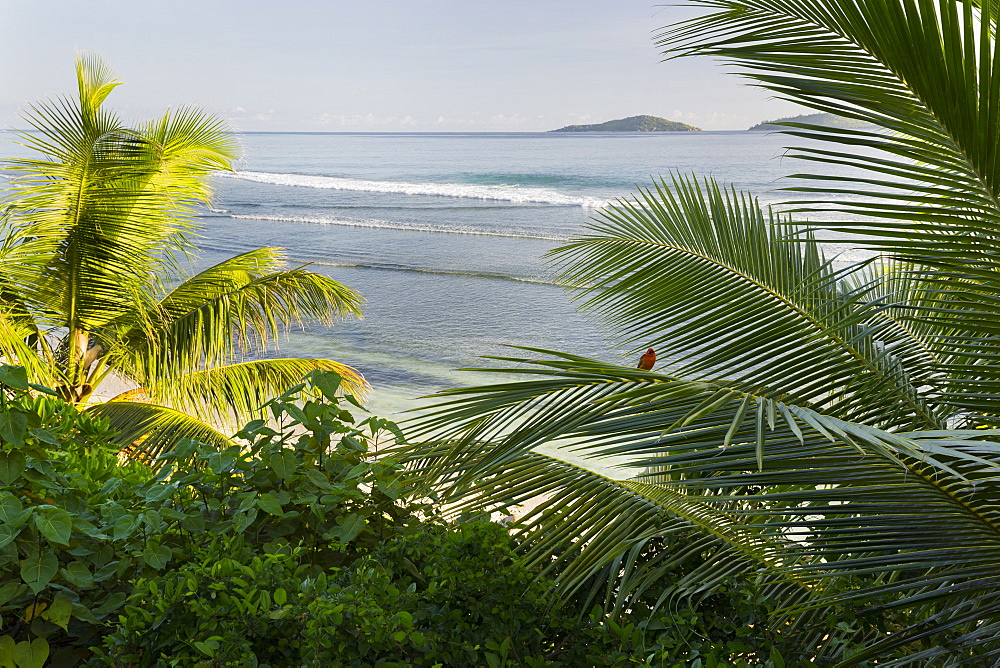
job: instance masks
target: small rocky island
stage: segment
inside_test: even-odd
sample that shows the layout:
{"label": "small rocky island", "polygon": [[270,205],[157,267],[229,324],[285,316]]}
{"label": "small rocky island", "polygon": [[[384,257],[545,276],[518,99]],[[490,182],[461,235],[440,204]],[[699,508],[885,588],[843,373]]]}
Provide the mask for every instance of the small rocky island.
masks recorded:
{"label": "small rocky island", "polygon": [[855,128],[868,127],[868,125],[856,120],[845,118],[828,113],[811,114],[788,117],[762,122],[750,127],[747,131],[780,131],[783,127],[775,124],[788,122],[799,123],[837,128]]}
{"label": "small rocky island", "polygon": [[642,115],[609,121],[604,123],[588,125],[571,125],[549,132],[666,132],[689,131],[701,131],[701,129],[687,124],[647,115]]}

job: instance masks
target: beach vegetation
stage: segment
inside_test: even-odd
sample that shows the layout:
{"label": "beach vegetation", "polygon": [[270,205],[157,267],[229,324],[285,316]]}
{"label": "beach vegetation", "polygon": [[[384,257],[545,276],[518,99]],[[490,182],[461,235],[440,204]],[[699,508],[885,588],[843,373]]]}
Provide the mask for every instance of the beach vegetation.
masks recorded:
{"label": "beach vegetation", "polygon": [[[270,665],[274,666],[387,665],[526,666],[643,665],[646,651],[635,622],[607,625],[599,611],[583,616],[552,598],[553,582],[527,563],[505,526],[475,515],[458,524],[443,522],[437,504],[412,485],[401,460],[383,455],[387,445],[400,445],[399,427],[378,417],[354,417],[361,409],[341,389],[339,376],[318,370],[267,406],[273,425],[252,421],[240,434],[245,448],[185,440],[165,454],[160,468],[121,459],[107,420],[29,387],[23,369],[1,366],[0,375],[0,661],[5,668],[40,668],[50,666]],[[725,597],[717,598],[714,642],[737,642]],[[696,638],[681,624],[663,619],[659,637],[671,647]]]}
{"label": "beach vegetation", "polygon": [[[25,368],[31,382],[50,387],[62,398],[110,421],[114,428],[113,440],[133,454],[150,459],[185,437],[227,445],[226,425],[237,426],[260,415],[260,407],[314,369],[336,370],[352,392],[361,392],[365,381],[353,369],[328,359],[261,359],[282,332],[307,321],[331,322],[338,317],[360,316],[361,296],[340,283],[300,267],[287,267],[280,248],[253,249],[191,274],[187,268],[195,261],[198,208],[210,202],[213,171],[230,170],[239,153],[235,138],[218,118],[193,107],[178,107],[151,121],[129,126],[103,103],[120,83],[99,56],[80,55],[75,63],[79,95],[44,101],[29,107],[23,118],[28,129],[15,135],[29,156],[4,160],[0,199],[0,354],[7,363]],[[103,393],[106,403],[92,401]]]}
{"label": "beach vegetation", "polygon": [[[413,465],[461,512],[543,498],[515,527],[522,555],[555,579],[561,597],[599,603],[610,620],[641,609],[695,614],[734,577],[750,579],[768,605],[765,616],[743,628],[747,635],[774,634],[806,653],[797,661],[851,665],[993,665],[1000,654],[999,536],[996,511],[1000,498],[1000,369],[997,365],[1000,219],[997,6],[987,3],[903,0],[788,2],[781,0],[693,0],[701,15],[665,29],[657,40],[667,57],[705,55],[720,58],[756,84],[808,108],[858,122],[861,128],[790,122],[783,129],[806,170],[779,211],[713,180],[673,174],[599,213],[587,234],[555,251],[552,258],[582,307],[602,319],[613,342],[631,357],[654,346],[661,364],[652,371],[535,348],[503,359],[512,382],[446,391],[434,412],[407,433],[429,439]],[[624,461],[622,479],[612,479],[534,450],[538,445],[571,447],[577,456]],[[850,243],[871,250],[867,259],[835,257],[812,234],[818,229],[850,235]]]}
{"label": "beach vegetation", "polygon": [[[0,367],[0,439],[0,666],[78,665],[108,636],[106,657],[139,651],[111,630],[143,622],[165,631],[189,623],[206,633],[178,636],[197,656],[199,643],[212,641],[211,614],[170,618],[178,609],[156,611],[151,602],[194,577],[236,577],[252,567],[267,570],[265,585],[285,586],[279,576],[293,560],[296,579],[314,579],[349,565],[384,542],[418,531],[435,513],[401,481],[398,461],[373,457],[374,450],[397,438],[398,428],[376,417],[357,419],[345,408],[338,375],[319,371],[267,406],[279,429],[252,421],[241,434],[245,447],[184,440],[163,456],[164,465],[156,471],[142,463],[122,461],[108,419],[82,411],[59,398],[30,391],[23,369]],[[284,602],[272,587],[264,601],[250,591],[240,594],[245,609],[230,610],[232,623],[260,614],[263,619],[281,619]],[[244,566],[227,572],[220,550]],[[219,588],[207,587],[201,593],[214,600]],[[146,663],[121,662],[114,665],[157,665],[155,658]],[[147,628],[151,644],[158,636]]]}

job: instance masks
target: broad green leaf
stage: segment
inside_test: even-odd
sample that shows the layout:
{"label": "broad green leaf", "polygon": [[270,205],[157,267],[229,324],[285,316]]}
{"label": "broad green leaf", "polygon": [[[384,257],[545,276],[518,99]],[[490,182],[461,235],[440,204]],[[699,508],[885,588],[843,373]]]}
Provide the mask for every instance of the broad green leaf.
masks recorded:
{"label": "broad green leaf", "polygon": [[0,412],[0,439],[15,446],[22,446],[27,426],[27,417],[24,413],[8,408]]}
{"label": "broad green leaf", "polygon": [[145,496],[147,502],[154,503],[159,502],[168,497],[177,489],[173,484],[162,483],[153,485],[146,491]]}
{"label": "broad green leaf", "polygon": [[324,490],[329,490],[332,486],[328,476],[322,472],[314,468],[305,468],[304,474],[314,486]]}
{"label": "broad green leaf", "polygon": [[342,377],[333,372],[326,372],[318,371],[310,374],[309,378],[312,382],[313,386],[320,390],[324,397],[330,401],[338,401],[337,393],[340,388],[342,381]]}
{"label": "broad green leaf", "polygon": [[44,638],[36,638],[30,641],[21,641],[13,648],[14,660],[17,668],[42,668],[49,655],[49,644]]}
{"label": "broad green leaf", "polygon": [[90,609],[83,605],[78,603],[73,603],[73,617],[90,624],[100,624],[100,620],[93,614]]}
{"label": "broad green leaf", "polygon": [[4,523],[0,525],[0,548],[4,547],[12,542],[20,532],[20,529],[15,529],[9,524]]}
{"label": "broad green leaf", "polygon": [[25,391],[29,390],[29,385],[26,368],[18,367],[6,365],[0,365],[0,383],[13,388]]}
{"label": "broad green leaf", "polygon": [[73,602],[67,594],[60,592],[55,597],[50,606],[43,612],[41,616],[66,630],[73,609]]}
{"label": "broad green leaf", "polygon": [[[0,484],[12,484],[24,471],[26,467],[26,458],[24,454],[17,450],[6,452],[0,452]],[[0,412],[0,435],[7,439],[7,437],[3,432],[3,422],[6,412]]]}
{"label": "broad green leaf", "polygon": [[34,553],[28,556],[23,560],[20,571],[22,580],[30,587],[33,593],[37,594],[45,588],[58,570],[58,560],[53,551],[45,549]]}
{"label": "broad green leaf", "polygon": [[167,546],[150,543],[143,551],[143,559],[148,565],[156,569],[162,569],[168,564],[172,557],[172,550]]}
{"label": "broad green leaf", "polygon": [[0,636],[0,667],[5,668],[16,668],[16,664],[14,658],[14,652],[16,644],[15,640],[9,635]]}
{"label": "broad green leaf", "polygon": [[[106,615],[114,612],[120,608],[127,598],[125,594],[121,592],[116,593],[107,597],[102,604],[92,611],[94,615],[100,618]],[[79,616],[75,610],[74,614]]]}
{"label": "broad green leaf", "polygon": [[258,516],[258,508],[252,508],[246,511],[236,513],[233,517],[233,527],[237,533],[241,533],[251,526]]}
{"label": "broad green leaf", "polygon": [[347,543],[353,540],[364,528],[366,524],[365,519],[356,513],[352,513],[338,522],[340,529],[340,542]]}
{"label": "broad green leaf", "polygon": [[263,493],[256,500],[258,507],[268,513],[275,516],[284,516],[284,511],[282,506],[272,494],[268,493]]}
{"label": "broad green leaf", "polygon": [[0,492],[0,522],[15,526],[19,526],[24,520],[23,506],[18,498],[8,492]]}
{"label": "broad green leaf", "polygon": [[298,460],[293,452],[285,450],[272,454],[268,459],[268,464],[277,476],[285,480],[289,479],[294,473],[298,465]]}
{"label": "broad green leaf", "polygon": [[371,469],[371,464],[365,462],[361,462],[352,467],[344,476],[344,479],[350,480],[360,476],[365,473],[369,472]]}
{"label": "broad green leaf", "polygon": [[279,588],[275,590],[273,595],[273,599],[276,604],[280,606],[284,605],[287,600],[287,593],[284,588]]}
{"label": "broad green leaf", "polygon": [[9,581],[0,586],[0,606],[2,606],[14,598],[22,594],[27,589],[23,583],[13,581]]}
{"label": "broad green leaf", "polygon": [[215,653],[215,647],[211,644],[207,642],[201,641],[197,641],[193,643],[196,648],[204,654],[209,657],[214,657]]}
{"label": "broad green leaf", "polygon": [[92,523],[80,518],[80,516],[73,517],[73,528],[86,535],[101,540],[107,540],[109,537],[101,531]]}
{"label": "broad green leaf", "polygon": [[56,447],[62,447],[62,442],[57,437],[47,430],[40,428],[32,428],[30,431],[31,435],[40,441]]}
{"label": "broad green leaf", "polygon": [[181,521],[181,527],[186,531],[197,534],[203,533],[206,529],[206,525],[204,516],[199,514],[189,514]]}
{"label": "broad green leaf", "polygon": [[83,589],[91,588],[94,584],[94,580],[89,567],[86,563],[79,561],[73,561],[68,564],[61,571],[67,581],[77,587]]}
{"label": "broad green leaf", "polygon": [[73,523],[72,516],[65,510],[51,506],[40,507],[34,519],[36,526],[45,538],[51,542],[65,545],[69,544]]}
{"label": "broad green leaf", "polygon": [[157,534],[162,533],[164,529],[164,523],[161,514],[155,510],[147,510],[142,514],[143,521],[151,532]]}
{"label": "broad green leaf", "polygon": [[138,523],[137,518],[131,515],[123,515],[116,520],[113,526],[113,536],[114,540],[121,540],[127,538],[133,531]]}

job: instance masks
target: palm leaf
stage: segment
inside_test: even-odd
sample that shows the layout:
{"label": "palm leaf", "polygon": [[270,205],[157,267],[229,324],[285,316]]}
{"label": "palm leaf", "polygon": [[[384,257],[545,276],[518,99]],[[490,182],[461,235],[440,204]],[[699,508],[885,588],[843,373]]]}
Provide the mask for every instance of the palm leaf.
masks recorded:
{"label": "palm leaf", "polygon": [[[834,590],[826,600],[794,603],[787,612],[793,614],[833,602],[864,600],[889,609],[906,608],[920,612],[922,622],[871,645],[864,656],[885,657],[889,651],[902,651],[929,634],[951,634],[951,651],[976,652],[992,648],[975,629],[1000,621],[1000,588],[994,556],[1000,545],[1000,518],[993,502],[1000,488],[1000,431],[946,430],[892,433],[716,383],[698,383],[551,352],[555,360],[518,359],[521,368],[499,370],[517,376],[546,373],[550,378],[448,391],[434,413],[416,420],[416,434],[438,434],[447,447],[415,465],[456,493],[474,489],[497,500],[550,492],[545,477],[519,479],[524,456],[539,444],[570,446],[584,457],[629,456],[625,465],[638,471],[639,484],[628,488],[688,518],[683,503],[720,507],[713,515],[732,545],[767,545],[769,561],[803,578],[855,577],[868,584],[848,593]],[[655,532],[651,524],[634,521],[628,502],[617,506],[580,487],[568,504],[580,514],[565,513],[569,534],[554,529],[554,539],[531,546],[537,560],[559,552],[559,542],[578,535],[590,540],[596,556],[584,572],[627,550],[629,529],[639,541]],[[701,577],[725,574],[726,567],[708,561]],[[594,499],[593,513],[586,512],[589,499]],[[490,486],[489,475],[498,476],[498,484]],[[601,530],[615,537],[602,540]]]}
{"label": "palm leaf", "polygon": [[[872,129],[842,129],[791,123],[785,132],[817,143],[796,147],[790,154],[806,161],[817,172],[795,175],[812,183],[793,188],[811,198],[799,203],[800,210],[834,210],[854,214],[851,219],[826,226],[864,238],[866,244],[913,263],[943,295],[935,311],[922,316],[961,324],[961,331],[935,344],[939,356],[951,360],[940,369],[949,378],[947,397],[952,404],[995,421],[1000,390],[1000,370],[990,361],[1000,354],[998,256],[1000,248],[1000,126],[999,44],[996,39],[997,4],[942,0],[880,0],[852,3],[829,0],[807,3],[784,0],[692,0],[710,13],[665,29],[658,41],[669,57],[697,54],[721,57],[778,96],[817,109],[871,124]],[[849,173],[831,174],[824,166],[850,167]]]}
{"label": "palm leaf", "polygon": [[767,392],[853,420],[872,420],[883,426],[941,427],[948,411],[932,404],[940,363],[931,344],[883,313],[894,298],[882,283],[883,273],[869,272],[863,280],[850,281],[836,271],[808,239],[790,239],[778,220],[749,196],[721,189],[714,181],[673,176],[671,189],[662,180],[630,201],[622,200],[602,211],[588,235],[553,252],[567,283],[588,286],[575,291],[583,309],[598,312],[621,346],[657,347],[667,366],[690,378],[725,377],[748,388],[767,387]]}
{"label": "palm leaf", "polygon": [[129,401],[110,401],[88,407],[87,412],[108,420],[111,428],[118,434],[110,441],[120,446],[130,458],[153,463],[159,456],[168,451],[184,438],[225,448],[234,443],[225,435],[203,422],[185,413],[169,407],[152,404]]}
{"label": "palm leaf", "polygon": [[357,293],[338,282],[300,267],[281,271],[270,271],[283,257],[277,249],[259,249],[225,261],[186,280],[161,299],[147,307],[143,312],[122,318],[124,332],[112,334],[108,353],[115,365],[126,370],[145,386],[154,386],[169,378],[210,367],[229,363],[247,353],[263,353],[278,336],[292,327],[311,320],[330,324],[336,317],[360,316],[361,298]]}
{"label": "palm leaf", "polygon": [[[792,574],[783,562],[774,541],[783,542],[782,536],[768,535],[758,518],[743,516],[681,491],[632,481],[616,481],[550,456],[531,452],[486,472],[471,487],[453,488],[447,476],[432,479],[438,490],[447,490],[441,500],[448,505],[450,515],[481,513],[526,502],[535,506],[517,522],[513,533],[529,566],[556,578],[556,596],[566,602],[583,593],[581,609],[589,611],[592,601],[599,600],[613,617],[628,608],[634,616],[643,611],[651,615],[664,604],[677,612],[721,590],[737,578],[757,578],[761,594],[782,601],[789,608],[800,608],[820,598],[822,590]],[[805,633],[812,651],[829,658],[837,654],[837,645],[845,636],[831,633],[821,621],[825,609],[818,605],[819,613],[777,614],[766,623],[778,633]],[[428,471],[437,470],[433,460],[448,453],[446,444],[408,450],[413,471],[429,482]],[[662,540],[669,548],[654,545]],[[735,523],[747,531],[735,530]]]}
{"label": "palm leaf", "polygon": [[167,404],[202,420],[214,423],[235,423],[238,427],[244,422],[261,416],[264,404],[302,381],[303,376],[317,369],[332,371],[341,376],[344,392],[363,397],[369,386],[355,369],[331,360],[298,358],[271,358],[232,364],[169,378],[164,382],[142,388],[141,392],[154,401]]}

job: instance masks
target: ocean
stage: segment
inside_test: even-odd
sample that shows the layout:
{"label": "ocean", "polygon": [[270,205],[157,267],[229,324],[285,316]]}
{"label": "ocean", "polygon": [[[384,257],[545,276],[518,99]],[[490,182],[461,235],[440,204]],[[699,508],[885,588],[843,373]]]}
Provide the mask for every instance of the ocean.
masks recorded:
{"label": "ocean", "polygon": [[364,318],[291,333],[275,355],[331,358],[358,368],[374,387],[367,404],[376,413],[393,418],[422,403],[418,398],[445,388],[494,381],[496,376],[459,370],[491,363],[482,356],[519,354],[510,345],[548,348],[629,364],[635,362],[610,346],[597,323],[577,311],[543,256],[580,233],[601,206],[674,171],[709,176],[773,202],[789,197],[777,189],[790,184],[784,177],[802,167],[782,155],[788,139],[778,134],[739,132],[495,134],[259,133],[242,135],[244,155],[234,174],[218,175],[214,208],[203,213],[202,265],[260,246],[284,247],[291,262],[332,277],[359,291],[366,300]]}

